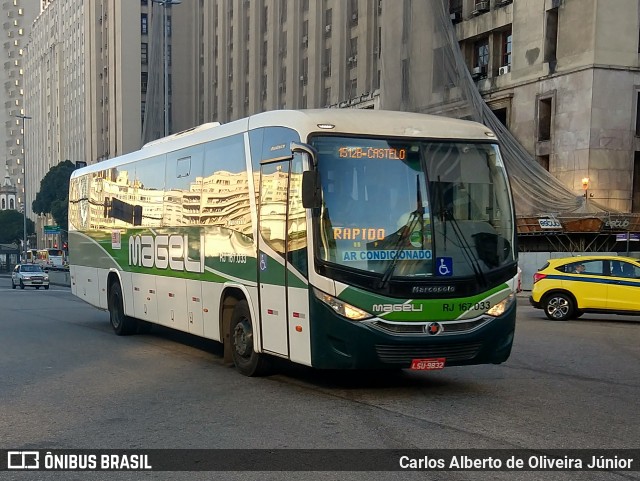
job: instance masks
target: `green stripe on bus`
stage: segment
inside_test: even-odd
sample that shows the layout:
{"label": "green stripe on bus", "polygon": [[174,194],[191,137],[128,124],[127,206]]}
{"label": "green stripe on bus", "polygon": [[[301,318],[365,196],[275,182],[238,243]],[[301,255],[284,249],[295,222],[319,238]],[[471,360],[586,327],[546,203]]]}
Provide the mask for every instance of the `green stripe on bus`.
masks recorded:
{"label": "green stripe on bus", "polygon": [[[474,296],[457,298],[423,299],[403,299],[387,297],[352,287],[348,287],[340,294],[339,298],[344,301],[368,312],[390,321],[424,322],[426,320],[440,321],[456,319],[475,306],[490,297],[509,288],[508,284],[502,284],[494,288]],[[394,308],[398,311],[388,310]]]}

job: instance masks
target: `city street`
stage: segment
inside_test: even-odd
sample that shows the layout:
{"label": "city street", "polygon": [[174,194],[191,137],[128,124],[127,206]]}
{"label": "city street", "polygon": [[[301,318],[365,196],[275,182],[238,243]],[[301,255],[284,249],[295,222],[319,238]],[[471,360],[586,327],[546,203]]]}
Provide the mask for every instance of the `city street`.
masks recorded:
{"label": "city street", "polygon": [[[520,301],[516,338],[511,358],[503,365],[450,368],[439,372],[361,373],[322,372],[283,364],[273,376],[247,379],[223,363],[220,345],[158,327],[147,334],[121,338],[113,334],[106,314],[75,299],[67,288],[52,286],[50,290],[11,290],[9,278],[1,277],[0,286],[0,435],[5,449],[158,448],[364,448],[422,449],[431,448],[533,448],[639,448],[640,440],[638,422],[640,391],[640,318],[585,315],[581,320],[559,323],[546,320],[542,311],[533,310],[523,296]],[[640,479],[640,473],[387,473],[339,473],[331,477],[317,473],[222,474],[223,479],[539,479],[614,479]],[[109,473],[109,479],[213,479],[206,473]],[[16,474],[14,479],[105,479],[104,473],[39,473]]]}

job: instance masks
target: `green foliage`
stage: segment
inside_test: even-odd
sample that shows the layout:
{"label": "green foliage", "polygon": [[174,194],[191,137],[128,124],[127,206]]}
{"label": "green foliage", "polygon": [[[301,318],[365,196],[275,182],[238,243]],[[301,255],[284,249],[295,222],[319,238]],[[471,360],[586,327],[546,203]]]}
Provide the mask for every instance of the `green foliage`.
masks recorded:
{"label": "green foliage", "polygon": [[68,223],[68,204],[69,180],[72,173],[75,169],[75,165],[69,160],[65,160],[50,169],[41,182],[40,189],[35,199],[32,204],[33,211],[39,214],[51,214],[56,224],[66,230]]}
{"label": "green foliage", "polygon": [[[23,237],[24,228],[23,227],[23,214],[14,210],[5,210],[0,212],[0,243],[7,244],[15,243],[19,245]],[[27,234],[29,235],[34,233],[34,222],[27,218]]]}

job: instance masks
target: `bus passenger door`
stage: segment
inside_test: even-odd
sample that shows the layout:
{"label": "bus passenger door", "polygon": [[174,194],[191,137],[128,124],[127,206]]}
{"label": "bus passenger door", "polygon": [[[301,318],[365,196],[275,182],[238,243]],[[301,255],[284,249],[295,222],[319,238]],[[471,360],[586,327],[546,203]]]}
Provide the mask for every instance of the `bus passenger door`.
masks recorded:
{"label": "bus passenger door", "polygon": [[288,196],[290,161],[286,160],[261,165],[261,185],[259,201],[259,219],[258,268],[262,348],[268,352],[285,356],[289,356],[286,274],[287,269],[286,246],[288,207]]}

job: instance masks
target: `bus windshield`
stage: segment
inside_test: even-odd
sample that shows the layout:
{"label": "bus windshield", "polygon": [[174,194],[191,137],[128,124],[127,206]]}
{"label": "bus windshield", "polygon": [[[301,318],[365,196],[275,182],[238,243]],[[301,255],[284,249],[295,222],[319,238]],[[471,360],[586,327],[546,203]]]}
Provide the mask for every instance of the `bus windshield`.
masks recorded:
{"label": "bus windshield", "polygon": [[465,277],[472,276],[482,280],[484,273],[514,263],[512,208],[506,173],[496,144],[457,141],[389,140],[385,139],[317,136],[311,142],[318,152],[318,166],[323,196],[317,240],[319,260],[344,268],[370,272],[386,281],[393,278]]}

